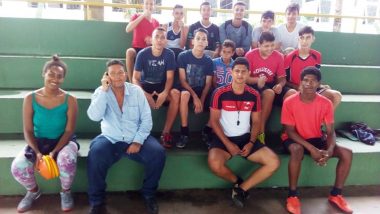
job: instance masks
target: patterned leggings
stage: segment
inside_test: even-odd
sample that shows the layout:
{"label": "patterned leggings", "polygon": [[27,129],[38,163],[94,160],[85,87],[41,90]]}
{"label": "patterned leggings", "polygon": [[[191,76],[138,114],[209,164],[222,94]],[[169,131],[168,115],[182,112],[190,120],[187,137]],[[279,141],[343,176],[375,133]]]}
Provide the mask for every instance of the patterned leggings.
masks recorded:
{"label": "patterned leggings", "polygon": [[[57,163],[59,170],[60,174],[61,186],[64,190],[70,189],[76,172],[76,167],[78,147],[74,142],[70,141],[68,144],[61,149],[57,156]],[[11,171],[14,178],[23,186],[29,191],[35,188],[37,185],[34,174],[34,164],[26,158],[24,154],[24,150],[22,150],[13,161],[11,167]]]}

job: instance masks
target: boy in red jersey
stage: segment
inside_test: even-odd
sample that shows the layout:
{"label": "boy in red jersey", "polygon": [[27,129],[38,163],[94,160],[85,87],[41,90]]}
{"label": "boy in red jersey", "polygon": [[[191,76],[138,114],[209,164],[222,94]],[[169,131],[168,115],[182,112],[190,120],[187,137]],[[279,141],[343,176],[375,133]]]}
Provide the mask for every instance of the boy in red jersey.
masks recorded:
{"label": "boy in red jersey", "polygon": [[[335,157],[339,159],[336,169],[336,174],[335,183],[328,198],[330,202],[346,213],[352,213],[352,210],[342,196],[342,189],[350,170],[352,159],[352,151],[346,148],[336,145],[334,126],[334,113],[333,106],[330,100],[317,93],[317,90],[320,85],[321,75],[319,69],[313,66],[309,66],[302,71],[301,76],[300,91],[286,99],[283,104],[281,118],[281,122],[285,127],[287,135],[284,140],[283,145],[290,154],[288,166],[289,180],[289,190],[286,207],[290,213],[301,214],[301,206],[297,190],[297,184],[303,158],[305,152],[310,154],[313,160],[320,166],[326,166],[330,157]],[[324,137],[321,130],[321,125],[325,125],[327,137]]]}
{"label": "boy in red jersey", "polygon": [[151,46],[152,40],[151,35],[152,37],[153,30],[159,26],[159,22],[151,16],[154,9],[155,4],[155,0],[144,0],[143,10],[144,10],[142,14],[135,14],[132,16],[130,21],[126,27],[126,32],[129,33],[133,31],[132,48],[128,48],[126,52],[126,65],[128,77],[129,82],[132,82],[133,71],[134,65],[134,61],[137,53],[147,46]]}
{"label": "boy in red jersey", "polygon": [[[298,90],[301,81],[300,78],[301,71],[308,66],[314,66],[320,69],[321,63],[321,53],[311,48],[311,46],[315,40],[314,31],[310,26],[306,26],[301,28],[299,32],[299,37],[298,48],[290,53],[285,57],[285,67],[287,74],[287,86],[292,88]],[[321,85],[318,89],[318,93],[326,97],[331,100],[335,110],[340,103],[342,98],[340,91],[333,90],[327,85]]]}
{"label": "boy in red jersey", "polygon": [[269,118],[272,108],[273,102],[278,105],[281,106],[284,99],[293,94],[297,92],[296,91],[285,86],[286,84],[286,74],[284,68],[284,62],[283,55],[279,52],[275,50],[275,38],[272,32],[262,32],[262,33],[259,39],[259,48],[249,51],[245,56],[248,60],[250,64],[251,77],[248,80],[248,84],[253,85],[254,88],[261,92],[262,102],[262,118],[260,126],[260,133],[258,138],[263,144],[265,141],[265,135],[264,133],[267,119]]}
{"label": "boy in red jersey", "polygon": [[[210,119],[212,127],[216,135],[210,144],[208,158],[208,163],[211,170],[218,176],[234,184],[232,191],[232,199],[236,206],[243,207],[244,203],[248,196],[248,190],[259,183],[271,176],[279,166],[279,160],[276,154],[263,144],[256,139],[259,132],[260,117],[260,96],[258,92],[252,88],[246,85],[246,81],[249,77],[249,63],[244,57],[238,57],[234,62],[232,68],[232,83],[218,88],[214,93],[210,109]],[[262,166],[256,170],[245,180],[236,175],[226,166],[226,162],[234,156],[239,155],[252,162],[261,164]]]}

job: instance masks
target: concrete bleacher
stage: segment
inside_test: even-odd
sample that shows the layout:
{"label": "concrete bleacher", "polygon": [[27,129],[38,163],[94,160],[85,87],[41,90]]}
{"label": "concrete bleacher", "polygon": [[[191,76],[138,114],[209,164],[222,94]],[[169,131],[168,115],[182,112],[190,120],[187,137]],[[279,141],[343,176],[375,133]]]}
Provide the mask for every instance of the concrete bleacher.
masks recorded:
{"label": "concrete bleacher", "polygon": [[[10,166],[12,160],[25,144],[22,138],[22,102],[26,93],[43,86],[41,74],[42,66],[54,53],[58,53],[68,65],[69,71],[62,87],[78,98],[79,112],[76,131],[81,145],[80,157],[78,163],[78,172],[73,187],[74,191],[83,192],[87,189],[86,168],[86,158],[90,139],[100,133],[99,124],[89,120],[86,114],[92,92],[100,83],[100,78],[105,68],[105,62],[110,58],[124,59],[125,50],[130,45],[131,35],[125,34],[125,23],[55,20],[0,18],[0,107],[0,195],[22,194],[25,190],[11,177]],[[375,128],[380,128],[380,59],[377,54],[380,47],[380,35],[370,35],[317,32],[314,48],[323,53],[323,82],[342,92],[343,100],[336,112],[336,127],[341,128],[348,121],[363,121]],[[160,189],[209,188],[219,188],[230,187],[227,183],[212,174],[207,165],[207,149],[199,140],[199,131],[208,118],[207,112],[199,115],[190,114],[190,129],[195,132],[193,140],[185,150],[174,149],[167,152],[167,161],[160,185]],[[372,147],[338,137],[338,143],[354,150],[354,158],[351,173],[347,181],[347,185],[379,185],[380,168],[375,164],[380,162],[380,143]],[[121,191],[140,188],[143,172],[141,166],[129,160],[122,160],[112,168],[108,177],[108,191]],[[267,131],[270,146],[280,153],[282,163],[280,169],[268,180],[260,185],[264,187],[287,186],[287,155],[282,154],[278,139],[280,111],[275,108],[269,121]],[[332,160],[325,168],[316,167],[310,157],[306,157],[299,182],[300,186],[330,186],[334,180],[336,160]],[[231,160],[230,166],[242,175],[247,175],[252,169],[252,165],[238,157]],[[165,109],[151,112],[154,122],[153,132],[158,133],[163,128]],[[41,183],[44,192],[55,192],[59,190],[58,179]],[[175,132],[180,128],[178,119],[173,127]]]}

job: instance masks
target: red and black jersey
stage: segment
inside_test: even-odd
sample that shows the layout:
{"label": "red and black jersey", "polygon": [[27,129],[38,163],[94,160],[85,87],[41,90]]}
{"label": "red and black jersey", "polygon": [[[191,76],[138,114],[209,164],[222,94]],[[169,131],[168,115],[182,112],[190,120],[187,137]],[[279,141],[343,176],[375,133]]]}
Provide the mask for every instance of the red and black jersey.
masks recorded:
{"label": "red and black jersey", "polygon": [[233,92],[232,85],[230,84],[219,88],[214,91],[211,104],[211,108],[221,110],[220,122],[224,132],[227,137],[241,136],[242,135],[250,132],[250,127],[251,113],[261,111],[261,102],[259,93],[254,89],[246,85],[244,89],[244,93],[238,95]]}
{"label": "red and black jersey", "polygon": [[318,68],[320,68],[321,62],[321,53],[315,50],[311,49],[308,57],[304,59],[299,56],[299,52],[298,48],[287,55],[285,59],[285,67],[287,79],[288,82],[298,85],[300,85],[301,80],[300,77],[302,70],[306,67],[310,66],[314,66]]}

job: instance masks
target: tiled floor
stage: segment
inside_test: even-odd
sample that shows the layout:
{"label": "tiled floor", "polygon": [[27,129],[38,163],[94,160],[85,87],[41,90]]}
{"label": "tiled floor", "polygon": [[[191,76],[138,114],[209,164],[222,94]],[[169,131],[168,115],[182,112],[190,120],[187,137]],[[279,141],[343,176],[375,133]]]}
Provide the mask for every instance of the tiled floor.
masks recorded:
{"label": "tiled floor", "polygon": [[[158,193],[158,200],[161,214],[220,214],[225,213],[232,214],[236,213],[243,214],[264,214],[268,213],[278,214],[287,213],[284,207],[284,203],[287,192],[286,189],[279,188],[277,189],[257,189],[251,190],[251,196],[244,209],[239,209],[233,206],[230,198],[230,190],[202,190],[162,191]],[[344,193],[346,198],[354,210],[354,213],[367,214],[380,214],[380,186],[369,186],[359,187],[346,187]],[[341,212],[327,202],[327,196],[330,189],[326,187],[320,187],[316,188],[301,188],[302,213],[307,214],[336,214]],[[128,192],[126,193],[112,193],[108,194],[107,209],[109,213],[118,213],[139,214],[146,213],[143,203],[138,193],[134,192]],[[44,195],[36,201],[31,211],[27,212],[36,214],[45,213],[60,213],[60,200],[58,194],[54,195]],[[0,196],[0,214],[16,213],[16,209],[17,204],[22,197],[20,196]],[[87,194],[78,192],[75,196],[76,208],[70,213],[87,213],[89,208],[87,201]]]}

